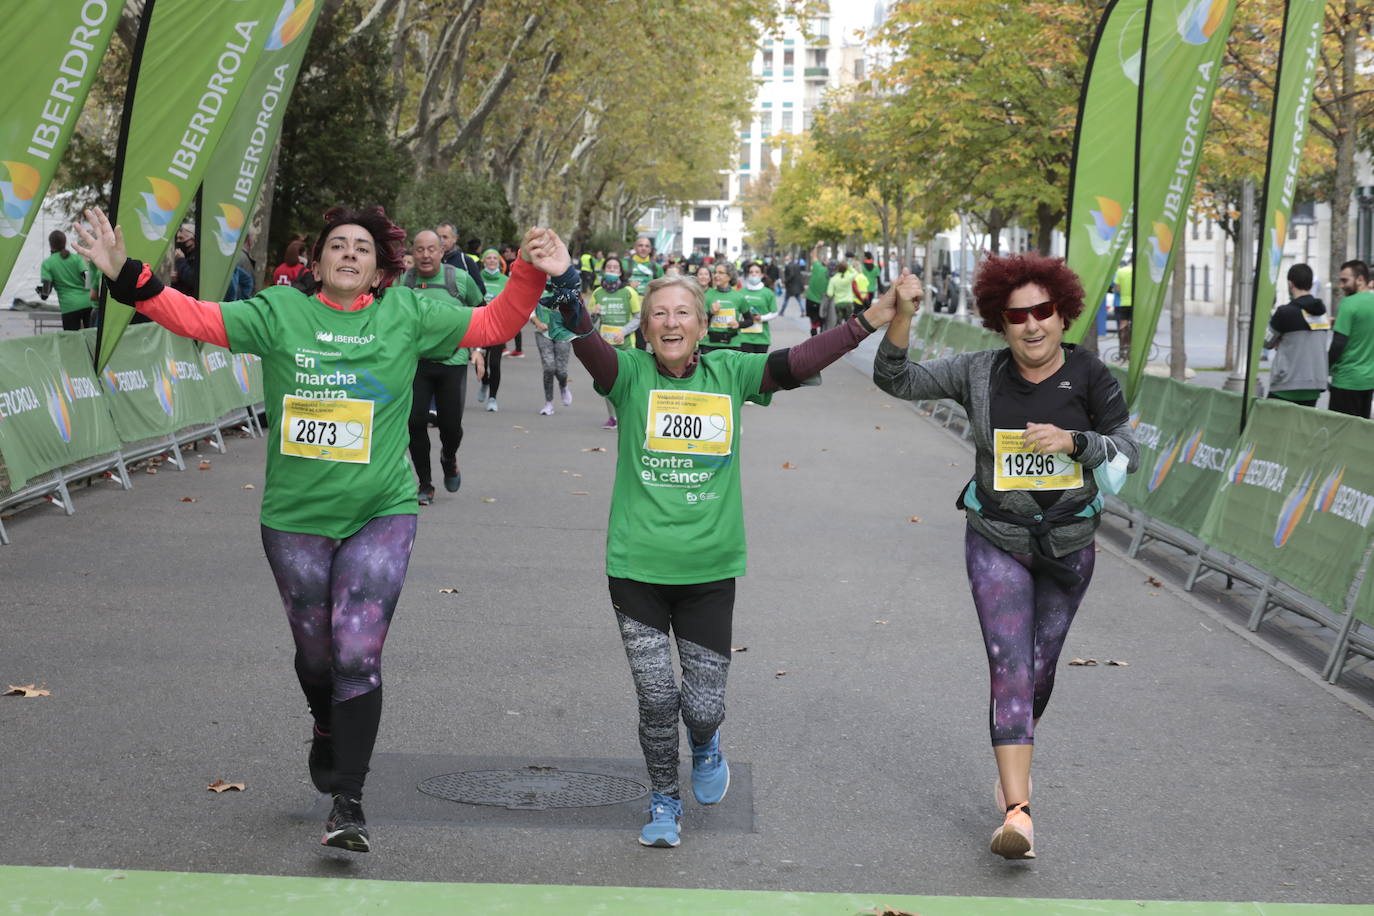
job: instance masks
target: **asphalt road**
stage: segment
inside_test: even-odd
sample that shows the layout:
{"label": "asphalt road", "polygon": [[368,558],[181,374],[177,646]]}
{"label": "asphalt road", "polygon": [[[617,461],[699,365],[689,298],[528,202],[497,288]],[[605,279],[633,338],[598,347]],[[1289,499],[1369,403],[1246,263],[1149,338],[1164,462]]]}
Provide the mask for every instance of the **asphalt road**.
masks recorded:
{"label": "asphalt road", "polygon": [[[40,507],[6,521],[14,543],[0,550],[0,684],[47,684],[51,697],[0,699],[0,864],[418,880],[1028,897],[1359,903],[1374,901],[1374,850],[1364,797],[1374,721],[1362,698],[1337,692],[1226,626],[1196,597],[1145,582],[1149,570],[1120,556],[1117,537],[1103,536],[1095,578],[1063,656],[1129,661],[1129,666],[1060,667],[1056,694],[1037,736],[1035,812],[1038,860],[1011,864],[989,855],[994,769],[987,742],[985,661],[962,567],[962,519],[952,502],[972,469],[968,448],[882,393],[847,362],[826,370],[822,387],[780,394],[771,408],[746,407],[741,442],[751,569],[740,585],[724,743],[740,778],[716,810],[687,801],[682,847],[667,852],[637,846],[643,801],[607,808],[512,812],[416,797],[424,777],[490,766],[546,765],[642,777],[630,680],[606,593],[602,549],[615,450],[583,370],[574,365],[574,406],[540,418],[539,363],[507,360],[499,414],[468,408],[461,491],[423,510],[419,538],[385,656],[386,706],[366,805],[376,851],[357,857],[318,846],[322,807],[305,774],[308,716],[292,675],[289,633],[260,547],[257,520],[265,443],[236,437],[208,469],[138,474],[131,493],[103,484],[78,492],[74,519]],[[246,783],[243,792],[208,793],[212,779]],[[796,326],[779,321],[781,343],[800,340]]]}

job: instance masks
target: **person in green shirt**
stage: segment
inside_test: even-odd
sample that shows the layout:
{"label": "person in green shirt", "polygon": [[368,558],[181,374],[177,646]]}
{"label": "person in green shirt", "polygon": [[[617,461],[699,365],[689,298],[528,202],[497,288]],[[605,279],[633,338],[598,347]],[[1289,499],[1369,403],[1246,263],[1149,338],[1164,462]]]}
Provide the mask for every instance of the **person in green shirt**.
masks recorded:
{"label": "person in green shirt", "polygon": [[719,261],[714,267],[712,288],[705,293],[704,301],[709,317],[708,336],[701,346],[702,352],[708,352],[719,349],[734,348],[743,303],[736,288],[736,276],[733,265],[726,261]]}
{"label": "person in green shirt", "polygon": [[149,266],[127,257],[121,234],[98,209],[86,213],[92,229],[77,225],[80,252],[111,281],[111,294],[175,333],[261,357],[268,424],[266,481],[262,497],[261,530],[264,549],[284,603],[295,646],[295,671],[315,722],[308,763],[313,784],[334,796],[322,843],[356,852],[369,852],[371,843],[360,801],[381,716],[382,696],[380,660],[417,531],[415,489],[406,457],[413,380],[418,358],[441,359],[460,348],[504,342],[537,305],[548,275],[557,277],[559,295],[580,301],[579,277],[561,240],[548,229],[531,229],[504,293],[481,310],[454,306],[389,283],[401,272],[404,234],[378,207],[360,211],[331,207],[314,247],[312,271],[320,286],[313,297],[288,286],[269,286],[249,299],[222,303],[199,301],[160,284]]}
{"label": "person in green shirt", "polygon": [[[429,427],[431,403],[440,436],[440,467],[447,492],[457,492],[462,484],[456,456],[463,437],[462,419],[466,396],[468,365],[471,359],[480,378],[483,371],[483,349],[459,348],[450,355],[439,359],[420,359],[415,374],[409,424],[411,457],[418,478],[417,499],[419,505],[430,505],[436,496],[431,473]],[[423,230],[415,236],[412,248],[415,266],[403,275],[401,284],[452,306],[478,307],[485,304],[485,298],[467,273],[442,262],[443,245],[436,231]]]}
{"label": "person in green shirt", "polygon": [[[636,331],[640,323],[641,301],[637,291],[623,283],[623,269],[621,259],[612,254],[603,261],[600,285],[593,293],[589,310],[597,321],[600,334],[609,343],[619,349],[635,349]],[[609,415],[602,429],[617,429],[617,419],[614,405],[608,398],[603,398]]]}
{"label": "person in green shirt", "polygon": [[1328,405],[1330,410],[1368,419],[1371,413],[1371,401],[1374,397],[1374,293],[1369,290],[1370,275],[1368,266],[1362,260],[1351,260],[1342,265],[1338,279],[1345,297],[1340,301],[1334,325],[1329,361],[1331,379]]}
{"label": "person in green shirt", "polygon": [[1133,260],[1125,260],[1117,271],[1114,278],[1114,285],[1118,293],[1118,304],[1116,310],[1118,348],[1121,362],[1126,362],[1130,351],[1132,318],[1133,314]]}
{"label": "person in green shirt", "polygon": [[764,266],[754,261],[747,266],[745,279],[738,293],[743,309],[743,313],[749,320],[740,327],[737,337],[741,350],[745,352],[766,353],[771,345],[771,335],[769,324],[777,314],[775,291],[768,286]]}
{"label": "person in green shirt", "polygon": [[[499,408],[496,398],[501,383],[501,362],[504,351],[504,344],[482,348],[484,358],[480,364],[474,361],[474,370],[480,382],[476,401],[483,404],[488,412],[497,412]],[[508,280],[509,265],[504,263],[504,257],[494,249],[488,248],[483,252],[481,274],[486,291],[485,300],[489,303],[503,290]],[[510,255],[515,256],[513,249]]]}
{"label": "person in green shirt", "polygon": [[831,325],[831,318],[835,324],[843,324],[853,312],[856,299],[856,286],[862,278],[861,274],[853,268],[850,257],[845,257],[838,262],[836,271],[827,284],[826,295],[830,309],[823,311],[827,327]]}
{"label": "person in green shirt", "polygon": [[814,336],[819,333],[823,325],[822,312],[822,305],[826,297],[829,279],[829,274],[822,260],[823,246],[818,244],[812,249],[810,271],[805,296],[806,304],[805,311],[811,325],[810,334]]}
{"label": "person in green shirt", "polygon": [[89,288],[87,264],[83,258],[73,255],[67,248],[67,237],[62,231],[54,230],[49,234],[50,256],[42,262],[40,270],[41,285],[37,289],[40,298],[45,301],[51,292],[56,291],[62,319],[63,330],[77,330],[93,326],[93,297]]}
{"label": "person in green shirt", "polygon": [[[704,296],[694,277],[663,278],[650,282],[641,312],[641,328],[653,352],[615,348],[592,331],[591,317],[577,314],[574,302],[562,306],[563,323],[577,336],[572,349],[592,377],[597,391],[614,401],[621,419],[606,544],[606,569],[610,596],[637,694],[639,737],[651,783],[650,818],[637,837],[644,846],[673,847],[680,844],[679,719],[686,725],[692,754],[692,792],[700,805],[720,803],[730,786],[730,769],[721,745],[736,579],[746,571],[746,545],[740,473],[742,403],[749,398],[767,406],[776,391],[794,389],[853,348],[896,314],[895,292],[846,324],[794,347],[765,354],[726,350],[698,351],[709,327]],[[681,669],[681,687],[674,670],[670,635],[675,637]]]}

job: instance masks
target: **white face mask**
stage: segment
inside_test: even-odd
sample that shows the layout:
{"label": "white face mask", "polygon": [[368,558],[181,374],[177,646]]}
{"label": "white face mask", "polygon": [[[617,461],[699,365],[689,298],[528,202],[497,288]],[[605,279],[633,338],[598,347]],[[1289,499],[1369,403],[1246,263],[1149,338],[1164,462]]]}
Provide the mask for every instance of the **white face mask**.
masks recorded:
{"label": "white face mask", "polygon": [[752,290],[757,290],[763,288],[763,279],[760,277],[747,277],[745,280],[745,286]]}
{"label": "white face mask", "polygon": [[1103,463],[1092,469],[1096,483],[1100,491],[1106,494],[1114,495],[1120,492],[1126,481],[1129,463],[1127,456],[1118,451],[1111,439],[1103,436],[1103,442],[1113,454],[1110,460]]}

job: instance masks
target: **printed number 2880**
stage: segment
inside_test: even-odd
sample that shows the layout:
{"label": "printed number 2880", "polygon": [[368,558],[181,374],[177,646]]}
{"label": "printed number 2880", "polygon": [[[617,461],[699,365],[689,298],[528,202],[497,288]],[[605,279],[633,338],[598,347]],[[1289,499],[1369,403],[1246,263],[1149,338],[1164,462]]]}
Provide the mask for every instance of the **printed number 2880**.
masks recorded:
{"label": "printed number 2880", "polygon": [[659,414],[661,428],[657,435],[662,438],[695,439],[701,439],[703,429],[702,418],[698,416],[668,413]]}

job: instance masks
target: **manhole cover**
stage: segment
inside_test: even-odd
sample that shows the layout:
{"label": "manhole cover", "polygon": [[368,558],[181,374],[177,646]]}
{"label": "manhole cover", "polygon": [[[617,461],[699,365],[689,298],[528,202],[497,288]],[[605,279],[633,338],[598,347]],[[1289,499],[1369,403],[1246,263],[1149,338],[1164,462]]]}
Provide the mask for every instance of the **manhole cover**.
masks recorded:
{"label": "manhole cover", "polygon": [[587,772],[566,771],[551,767],[526,767],[520,769],[468,771],[431,777],[418,784],[419,791],[434,797],[462,803],[520,809],[536,810],[614,805],[645,797],[648,787],[632,779]]}

